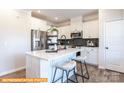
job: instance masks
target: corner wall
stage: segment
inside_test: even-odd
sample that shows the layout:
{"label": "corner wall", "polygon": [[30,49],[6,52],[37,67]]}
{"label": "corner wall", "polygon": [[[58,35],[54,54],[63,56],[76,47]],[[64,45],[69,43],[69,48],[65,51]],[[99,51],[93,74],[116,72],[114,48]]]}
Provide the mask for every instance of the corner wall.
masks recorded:
{"label": "corner wall", "polygon": [[12,10],[0,10],[0,76],[1,76],[14,71],[23,69],[25,66],[25,52],[29,50],[30,50],[30,16],[31,16],[29,11],[27,12],[28,11]]}

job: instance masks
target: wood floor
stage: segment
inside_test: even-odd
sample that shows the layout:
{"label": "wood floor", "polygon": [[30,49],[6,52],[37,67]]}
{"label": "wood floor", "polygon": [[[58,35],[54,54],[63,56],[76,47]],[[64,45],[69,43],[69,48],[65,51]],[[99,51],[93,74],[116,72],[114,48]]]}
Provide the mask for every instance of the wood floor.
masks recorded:
{"label": "wood floor", "polygon": [[[98,82],[98,83],[102,82],[104,83],[105,82],[124,82],[124,73],[114,72],[116,71],[107,70],[99,69],[99,68],[94,66],[88,65],[88,69],[90,77],[90,79],[89,80],[85,80],[85,82],[91,82],[91,83],[95,82],[93,83]],[[79,82],[82,82],[80,77],[78,78]]]}
{"label": "wood floor", "polygon": [[21,70],[7,75],[0,77],[1,78],[25,78],[26,76],[26,70],[24,69],[25,70]]}
{"label": "wood floor", "polygon": [[[94,66],[88,65],[88,70],[90,75],[90,79],[89,80],[85,80],[85,82],[89,82],[93,83],[97,82],[101,83],[99,82],[124,82],[124,74],[122,73],[120,73],[108,70],[98,69],[98,68]],[[26,72],[25,70],[23,70],[10,74],[0,77],[1,78],[25,78]],[[79,83],[82,83],[82,79],[83,78],[79,77],[78,78]],[[80,72],[80,68],[78,66],[78,71],[80,74],[79,70]]]}

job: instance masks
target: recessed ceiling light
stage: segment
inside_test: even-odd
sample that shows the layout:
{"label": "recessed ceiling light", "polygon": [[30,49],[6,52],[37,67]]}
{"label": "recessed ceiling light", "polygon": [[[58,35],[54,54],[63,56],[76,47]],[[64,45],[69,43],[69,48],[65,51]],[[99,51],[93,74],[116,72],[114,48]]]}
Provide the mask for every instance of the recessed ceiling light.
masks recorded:
{"label": "recessed ceiling light", "polygon": [[58,20],[58,17],[54,17],[55,20]]}

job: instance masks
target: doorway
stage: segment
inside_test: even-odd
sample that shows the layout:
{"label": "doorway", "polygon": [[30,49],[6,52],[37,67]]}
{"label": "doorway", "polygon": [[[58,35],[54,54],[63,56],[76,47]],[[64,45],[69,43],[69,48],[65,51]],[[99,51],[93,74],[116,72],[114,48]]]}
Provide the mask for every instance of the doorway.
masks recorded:
{"label": "doorway", "polygon": [[106,68],[112,70],[120,72],[124,72],[124,20],[120,20],[116,21],[106,22],[105,35],[105,54]]}

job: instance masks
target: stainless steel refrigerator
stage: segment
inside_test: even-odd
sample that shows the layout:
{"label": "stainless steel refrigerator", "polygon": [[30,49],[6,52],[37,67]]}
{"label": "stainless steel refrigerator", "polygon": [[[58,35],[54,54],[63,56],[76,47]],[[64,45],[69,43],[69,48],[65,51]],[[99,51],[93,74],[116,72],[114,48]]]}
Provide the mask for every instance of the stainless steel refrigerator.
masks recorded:
{"label": "stainless steel refrigerator", "polygon": [[32,51],[37,50],[41,50],[46,49],[46,32],[45,31],[35,30],[32,29],[31,32],[31,49]]}

